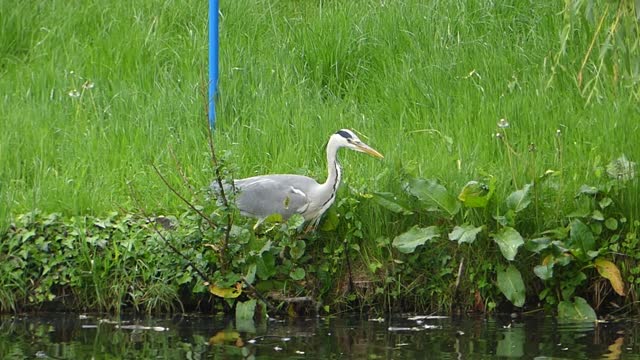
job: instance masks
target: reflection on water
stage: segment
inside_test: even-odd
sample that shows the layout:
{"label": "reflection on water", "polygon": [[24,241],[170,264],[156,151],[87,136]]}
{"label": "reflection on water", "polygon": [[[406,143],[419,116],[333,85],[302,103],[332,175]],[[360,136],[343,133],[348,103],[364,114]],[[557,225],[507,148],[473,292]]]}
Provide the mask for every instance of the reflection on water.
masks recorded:
{"label": "reflection on water", "polygon": [[153,359],[276,359],[289,358],[342,359],[422,359],[427,358],[468,359],[515,358],[552,359],[640,359],[640,347],[636,339],[640,332],[640,322],[631,319],[594,324],[563,324],[550,317],[491,317],[461,318],[414,316],[400,316],[390,319],[362,319],[357,317],[319,318],[288,320],[271,320],[256,324],[252,322],[237,323],[214,317],[184,315],[169,318],[123,319],[111,319],[95,316],[60,314],[0,317],[0,359],[7,359]]}

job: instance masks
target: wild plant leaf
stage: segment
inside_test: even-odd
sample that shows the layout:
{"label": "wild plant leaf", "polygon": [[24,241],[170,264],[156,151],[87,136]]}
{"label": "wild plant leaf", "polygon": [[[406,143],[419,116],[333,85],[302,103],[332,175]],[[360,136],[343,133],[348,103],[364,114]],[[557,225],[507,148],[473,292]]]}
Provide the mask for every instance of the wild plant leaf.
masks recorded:
{"label": "wild plant leaf", "polygon": [[603,197],[598,203],[601,209],[604,209],[611,205],[613,202],[613,200],[609,197]]}
{"label": "wild plant leaf", "polygon": [[305,221],[302,215],[298,214],[293,214],[287,221],[287,226],[292,229],[296,229],[301,227]]}
{"label": "wild plant leaf", "polygon": [[306,243],[302,240],[296,240],[293,246],[290,247],[290,251],[289,252],[292,259],[296,260],[301,258],[304,254],[306,246]]}
{"label": "wild plant leaf", "polygon": [[254,317],[256,305],[256,299],[252,299],[244,302],[236,302],[236,311],[235,316],[236,320],[252,320]]}
{"label": "wild plant leaf", "polygon": [[610,178],[621,181],[626,182],[635,178],[636,172],[636,163],[628,160],[625,155],[623,155],[609,163],[606,167],[606,171]]}
{"label": "wild plant leaf", "polygon": [[621,296],[625,296],[624,287],[624,282],[621,275],[620,271],[616,265],[612,262],[601,258],[599,258],[594,261],[597,270],[600,275],[605,278],[608,279],[612,287],[617,294]]}
{"label": "wild plant leaf", "polygon": [[452,195],[448,192],[446,188],[433,179],[423,179],[415,178],[410,180],[406,185],[406,191],[427,206],[427,211],[431,211],[442,210],[452,217],[459,211],[461,206],[459,201]]}
{"label": "wild plant leaf", "polygon": [[410,215],[414,213],[405,205],[400,203],[397,198],[393,193],[385,192],[373,192],[372,195],[373,200],[381,206],[395,213],[398,213],[404,215]]}
{"label": "wild plant leaf", "polygon": [[281,214],[275,213],[268,216],[264,219],[263,223],[268,224],[278,223],[282,223],[283,222],[283,218]]}
{"label": "wild plant leaf", "polygon": [[468,207],[473,208],[477,208],[486,207],[495,189],[495,181],[492,177],[489,185],[481,182],[475,181],[469,181],[463,188],[457,198],[464,203]]}
{"label": "wild plant leaf", "polygon": [[238,282],[235,286],[231,287],[219,287],[213,284],[209,285],[209,291],[214,295],[222,298],[229,299],[237,298],[242,292],[242,283]]}
{"label": "wild plant leaf", "polygon": [[499,271],[497,275],[497,284],[500,290],[505,296],[514,306],[521,307],[524,305],[525,299],[525,286],[520,271],[514,266],[510,264],[505,271]]}
{"label": "wild plant leaf", "polygon": [[277,273],[276,262],[275,256],[269,252],[264,252],[262,256],[256,259],[256,274],[260,279],[264,280],[268,280]]}
{"label": "wild plant leaf", "polygon": [[533,239],[526,241],[524,245],[526,250],[531,252],[538,253],[548,248],[552,243],[551,238],[547,237],[541,237],[539,238]]}
{"label": "wild plant leaf", "polygon": [[614,218],[607,218],[604,224],[607,229],[614,231],[618,229],[618,221]]}
{"label": "wild plant leaf", "polygon": [[601,211],[600,211],[596,209],[592,212],[591,217],[593,220],[600,221],[604,221],[604,216]]}
{"label": "wild plant leaf", "polygon": [[395,237],[392,243],[392,246],[402,253],[408,254],[414,252],[417,247],[423,245],[428,241],[439,236],[439,232],[437,226],[432,226],[425,228],[414,226],[406,232]]}
{"label": "wild plant leaf", "polygon": [[483,230],[483,226],[478,227],[474,227],[473,225],[466,224],[461,226],[456,226],[448,236],[450,240],[455,241],[459,243],[473,243],[476,239],[477,234]]}
{"label": "wild plant leaf", "polygon": [[574,321],[595,322],[597,318],[596,314],[592,307],[586,302],[586,300],[580,297],[575,297],[575,302],[565,301],[561,301],[558,305],[558,318],[562,320],[569,321]]}
{"label": "wild plant leaf", "polygon": [[530,194],[531,184],[527,184],[521,189],[513,192],[507,197],[506,202],[507,207],[517,213],[527,208],[531,202],[531,198]]}
{"label": "wild plant leaf", "polygon": [[585,261],[590,260],[589,252],[596,249],[595,237],[588,226],[578,219],[574,219],[571,224],[569,240],[567,244],[571,253],[579,259]]}
{"label": "wild plant leaf", "polygon": [[299,281],[305,278],[306,274],[305,270],[303,268],[297,267],[299,268],[295,268],[290,274],[290,276],[293,280],[298,281]]}
{"label": "wild plant leaf", "polygon": [[534,274],[540,278],[542,280],[547,280],[553,277],[553,268],[555,263],[553,262],[549,262],[551,263],[538,265],[534,267]]}
{"label": "wild plant leaf", "polygon": [[253,284],[253,283],[255,280],[257,265],[254,263],[250,265],[245,276],[245,281],[249,284]]}
{"label": "wild plant leaf", "polygon": [[252,299],[244,302],[236,302],[235,323],[235,328],[239,331],[244,333],[249,332],[255,332],[255,326],[254,317],[257,303],[256,299]]}
{"label": "wild plant leaf", "polygon": [[509,227],[503,227],[498,233],[493,236],[494,241],[498,244],[501,251],[504,257],[509,261],[513,261],[518,252],[518,248],[524,244],[524,240],[517,230],[513,228]]}

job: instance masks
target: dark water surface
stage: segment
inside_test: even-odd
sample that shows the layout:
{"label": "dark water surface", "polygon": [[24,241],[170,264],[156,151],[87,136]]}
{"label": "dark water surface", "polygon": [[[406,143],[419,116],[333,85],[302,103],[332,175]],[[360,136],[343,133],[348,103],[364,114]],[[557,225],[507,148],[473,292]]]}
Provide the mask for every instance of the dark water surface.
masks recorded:
{"label": "dark water surface", "polygon": [[471,317],[432,317],[400,316],[390,319],[369,319],[358,317],[330,317],[289,320],[268,320],[259,325],[252,322],[235,323],[217,317],[193,316],[155,317],[135,320],[131,319],[73,314],[46,314],[4,316],[0,317],[0,359],[297,359],[493,359],[516,358],[541,359],[640,359],[640,322],[632,319],[587,324],[561,323],[550,317],[537,316]]}

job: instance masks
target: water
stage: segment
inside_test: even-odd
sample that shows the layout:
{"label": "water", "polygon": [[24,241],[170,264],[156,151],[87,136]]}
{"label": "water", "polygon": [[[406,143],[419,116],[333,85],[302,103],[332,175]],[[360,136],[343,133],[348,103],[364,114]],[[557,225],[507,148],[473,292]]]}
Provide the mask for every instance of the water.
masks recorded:
{"label": "water", "polygon": [[560,323],[550,317],[474,317],[454,318],[398,316],[392,319],[363,319],[358,317],[316,318],[289,320],[271,320],[257,325],[252,322],[234,323],[220,318],[201,316],[160,317],[132,320],[73,314],[44,314],[46,315],[6,316],[0,317],[0,359],[270,359],[496,359],[515,358],[538,359],[640,359],[640,337],[640,322],[631,319],[592,324]]}

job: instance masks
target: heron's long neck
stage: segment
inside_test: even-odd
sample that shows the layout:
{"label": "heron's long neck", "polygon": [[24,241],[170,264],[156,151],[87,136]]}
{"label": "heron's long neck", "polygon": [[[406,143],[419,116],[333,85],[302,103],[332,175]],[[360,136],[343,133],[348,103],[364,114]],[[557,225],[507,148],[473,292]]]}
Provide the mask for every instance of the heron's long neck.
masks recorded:
{"label": "heron's long neck", "polygon": [[321,184],[329,197],[329,201],[334,197],[340,183],[342,174],[340,165],[337,160],[337,152],[338,148],[329,144],[327,147],[327,156],[328,176],[324,184]]}

